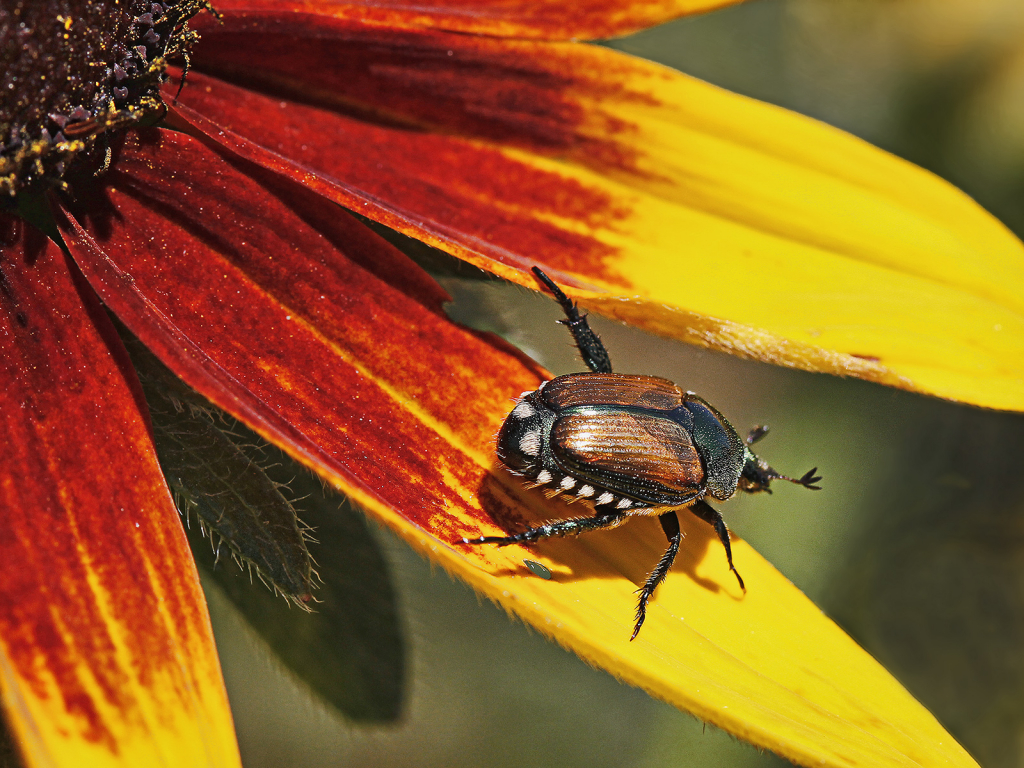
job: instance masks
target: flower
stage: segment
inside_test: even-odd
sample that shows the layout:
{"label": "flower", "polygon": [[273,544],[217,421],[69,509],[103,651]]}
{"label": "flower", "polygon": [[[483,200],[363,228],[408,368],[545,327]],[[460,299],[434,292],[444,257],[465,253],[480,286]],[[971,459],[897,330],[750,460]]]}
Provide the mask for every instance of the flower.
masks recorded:
{"label": "flower", "polygon": [[[190,1],[117,5],[84,0],[54,9],[25,2],[6,12],[3,47],[12,97],[3,106],[3,191],[20,215],[2,214],[6,444],[0,452],[4,515],[0,526],[0,678],[9,720],[28,763],[237,764],[228,710],[195,572],[153,450],[138,384],[100,301],[173,371],[200,393],[326,477],[423,551],[593,661],[733,732],[802,760],[874,755],[874,746],[846,740],[835,690],[857,703],[846,723],[885,712],[873,733],[886,750],[969,764],[969,759],[899,686],[742,542],[735,551],[762,589],[740,601],[703,583],[727,584],[724,562],[693,555],[702,580],[675,573],[664,586],[641,643],[627,641],[634,580],[660,546],[650,529],[633,525],[613,547],[582,541],[543,561],[555,579],[522,579],[519,552],[459,546],[458,540],[557,512],[493,466],[493,436],[515,394],[536,387],[543,376],[513,349],[448,322],[434,281],[343,207],[527,285],[528,266],[540,262],[592,308],[732,352],[1001,405],[1014,402],[1014,371],[990,362],[1019,343],[1016,293],[979,275],[1020,261],[1020,246],[968,201],[930,176],[836,132],[613,52],[556,40],[615,34],[709,3],[630,4],[611,12],[599,1],[567,15],[559,3],[365,7],[331,2],[228,2],[184,25],[205,4]],[[889,304],[909,289],[928,296],[928,310],[898,323],[908,337],[927,331],[977,351],[966,367],[907,357],[905,345],[803,297],[822,273],[851,290],[834,305]],[[949,328],[949,313],[963,295],[928,282],[939,269],[985,295],[984,307]],[[740,619],[765,629],[778,656],[767,657],[728,627]],[[810,653],[848,660],[840,679],[789,663]],[[188,78],[161,85],[165,54],[188,53]],[[49,205],[67,253],[25,221],[48,227],[39,207]],[[808,633],[796,636],[776,619],[781,604]],[[699,614],[682,630],[673,606],[686,604]],[[693,522],[687,532],[696,554],[709,535]],[[774,688],[767,701],[750,692],[766,678]],[[679,265],[681,241],[701,258]]]}

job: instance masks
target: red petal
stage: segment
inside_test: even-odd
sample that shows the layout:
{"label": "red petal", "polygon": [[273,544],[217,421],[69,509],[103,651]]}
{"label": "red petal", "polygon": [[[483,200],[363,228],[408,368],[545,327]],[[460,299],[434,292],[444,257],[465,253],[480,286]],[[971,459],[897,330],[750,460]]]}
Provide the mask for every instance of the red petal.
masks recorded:
{"label": "red petal", "polygon": [[525,273],[537,261],[572,264],[575,270],[621,284],[621,274],[606,274],[605,261],[614,249],[581,230],[612,226],[623,213],[614,199],[549,170],[540,169],[500,150],[467,139],[379,126],[297,103],[269,97],[193,72],[177,109],[181,117],[242,156],[291,177],[328,198],[391,227],[479,264],[484,260],[489,270],[512,279],[519,274],[511,266]]}
{"label": "red petal", "polygon": [[29,765],[103,765],[120,760],[126,765],[239,765],[231,721],[203,597],[177,512],[165,486],[137,397],[138,385],[105,313],[80,275],[69,271],[65,256],[52,243],[17,220],[0,216],[0,302],[2,306],[0,416],[0,509],[0,677],[9,723]]}
{"label": "red petal", "polygon": [[[576,0],[569,2],[560,0],[435,0],[428,5],[410,0],[392,0],[386,3],[354,3],[341,0],[224,0],[215,4],[217,10],[229,19],[240,12],[264,11],[314,15],[319,18],[330,16],[344,19],[361,20],[389,27],[426,27],[508,37],[531,37],[551,39],[591,39],[619,36],[687,14],[697,13],[733,4],[743,0]],[[204,16],[196,25],[203,29],[211,28],[214,24]]]}
{"label": "red petal", "polygon": [[[447,321],[439,308],[446,295],[407,258],[345,213],[310,192],[255,167],[232,167],[200,142],[172,131],[153,131],[142,142],[129,136],[101,192],[76,195],[90,204],[63,225],[71,252],[103,299],[136,334],[188,383],[311,466],[341,479],[350,493],[403,511],[406,518],[444,538],[464,535],[461,527],[437,514],[449,504],[463,506],[458,494],[481,483],[493,458],[483,452],[508,408],[509,398],[539,381],[515,356],[492,347]],[[265,187],[282,184],[292,207],[285,205]],[[434,496],[425,504],[424,488],[435,494],[452,485],[449,499]],[[105,195],[111,207],[97,205]]]}
{"label": "red petal", "polygon": [[[674,74],[649,63],[596,46],[476,37],[439,31],[390,29],[353,21],[282,14],[233,15],[203,33],[203,40],[192,52],[192,67],[259,91],[268,92],[380,125],[478,139],[608,169],[619,167],[633,168],[633,149],[626,155],[617,134],[636,129],[610,112],[623,104],[656,106],[658,95],[650,91],[651,70],[663,76]],[[329,125],[314,135],[320,141],[333,139]],[[190,83],[183,91],[183,102],[193,107]],[[255,48],[261,51],[257,62],[248,53]]]}

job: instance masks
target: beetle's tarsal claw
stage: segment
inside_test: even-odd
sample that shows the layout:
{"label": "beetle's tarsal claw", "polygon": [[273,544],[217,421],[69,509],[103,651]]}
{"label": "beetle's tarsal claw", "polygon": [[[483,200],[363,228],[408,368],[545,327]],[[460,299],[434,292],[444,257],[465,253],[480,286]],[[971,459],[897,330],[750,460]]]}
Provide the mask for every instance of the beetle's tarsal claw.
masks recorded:
{"label": "beetle's tarsal claw", "polygon": [[817,469],[816,467],[804,474],[799,480],[794,482],[812,490],[821,490],[820,486],[816,485],[823,478],[820,476],[816,476]]}
{"label": "beetle's tarsal claw", "polygon": [[464,544],[474,545],[487,544],[497,544],[498,546],[502,546],[510,544],[516,541],[515,537],[486,536],[482,536],[474,539],[470,539],[465,537],[460,541]]}
{"label": "beetle's tarsal claw", "polygon": [[637,637],[646,617],[645,613],[639,615],[636,621],[635,627],[631,635],[630,640],[631,642]]}
{"label": "beetle's tarsal claw", "polygon": [[744,582],[742,578],[736,569],[730,565],[730,567],[736,578],[742,591],[746,594],[746,588]]}
{"label": "beetle's tarsal claw", "polygon": [[630,638],[631,643],[637,637],[646,619],[647,605],[651,595],[648,590],[646,585],[635,592],[640,596],[635,615],[635,626]]}
{"label": "beetle's tarsal claw", "polygon": [[559,286],[538,267],[532,267],[532,271],[552,293],[557,298],[564,295]]}

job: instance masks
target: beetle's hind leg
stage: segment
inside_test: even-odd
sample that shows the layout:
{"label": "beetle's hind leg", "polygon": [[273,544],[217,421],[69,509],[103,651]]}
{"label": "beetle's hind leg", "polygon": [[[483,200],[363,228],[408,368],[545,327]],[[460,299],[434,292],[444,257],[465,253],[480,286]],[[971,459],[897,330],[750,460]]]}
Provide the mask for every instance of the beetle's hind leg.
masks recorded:
{"label": "beetle's hind leg", "polygon": [[549,290],[562,307],[567,319],[563,322],[569,329],[574,339],[584,363],[595,373],[612,373],[612,368],[607,351],[597,334],[590,328],[586,315],[581,315],[574,302],[568,298],[558,285],[535,265],[532,270],[537,277]]}
{"label": "beetle's hind leg", "polygon": [[689,510],[695,515],[713,526],[724,547],[727,557],[729,567],[736,577],[742,590],[746,592],[743,580],[733,565],[729,533],[721,513],[702,500],[690,505]]}
{"label": "beetle's hind leg", "polygon": [[621,512],[611,512],[596,515],[592,517],[567,519],[532,528],[510,536],[484,536],[474,539],[463,538],[461,543],[470,544],[496,544],[500,546],[529,543],[554,537],[561,537],[581,534],[592,530],[613,527],[623,522],[627,515]]}
{"label": "beetle's hind leg", "polygon": [[666,577],[679,551],[682,535],[680,529],[678,517],[674,510],[660,515],[659,520],[669,542],[668,548],[655,568],[648,577],[644,585],[638,592],[640,596],[636,614],[636,622],[634,630],[630,638],[631,642],[637,636],[646,618],[647,605],[655,590]]}

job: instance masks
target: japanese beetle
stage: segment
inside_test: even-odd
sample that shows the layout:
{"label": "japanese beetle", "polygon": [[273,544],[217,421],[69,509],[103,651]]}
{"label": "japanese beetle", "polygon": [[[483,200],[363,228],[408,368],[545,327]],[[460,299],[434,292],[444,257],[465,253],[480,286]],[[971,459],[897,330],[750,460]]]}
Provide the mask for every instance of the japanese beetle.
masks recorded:
{"label": "japanese beetle", "polygon": [[509,536],[484,536],[463,543],[504,545],[531,542],[619,525],[630,515],[657,515],[670,544],[639,592],[633,640],[644,623],[648,601],[669,571],[680,547],[681,535],[676,509],[684,508],[713,526],[725,549],[728,564],[745,592],[745,584],[733,565],[729,534],[721,513],[705,501],[706,496],[723,502],[740,490],[750,493],[769,491],[772,480],[782,479],[819,491],[816,467],[797,480],[781,475],[751,451],[750,446],[767,433],[767,427],[753,428],[744,441],[725,417],[707,401],[663,378],[613,373],[607,351],[576,306],[547,275],[535,266],[533,272],[560,304],[566,316],[565,321],[590,372],[563,375],[544,383],[535,391],[523,393],[501,428],[497,440],[497,457],[510,471],[536,484],[592,503],[596,515],[553,522]]}

